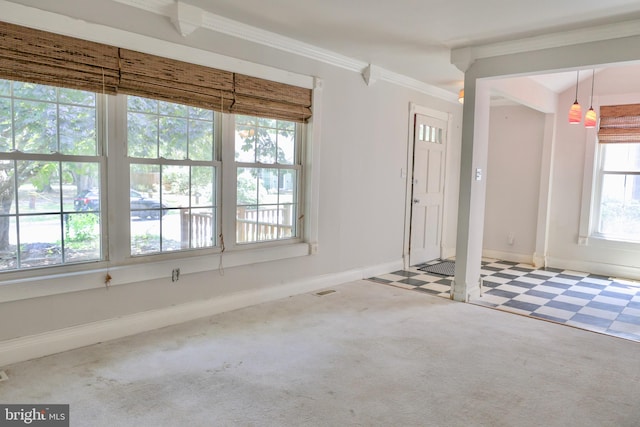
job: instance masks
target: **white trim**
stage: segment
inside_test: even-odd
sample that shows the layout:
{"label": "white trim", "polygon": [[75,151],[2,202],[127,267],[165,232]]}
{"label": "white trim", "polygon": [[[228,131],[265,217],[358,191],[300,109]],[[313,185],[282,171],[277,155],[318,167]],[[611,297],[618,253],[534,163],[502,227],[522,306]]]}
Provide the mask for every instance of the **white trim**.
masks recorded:
{"label": "white trim", "polygon": [[306,187],[304,189],[304,224],[303,231],[305,239],[309,244],[309,254],[313,255],[317,253],[319,249],[318,245],[319,233],[320,177],[321,142],[323,85],[323,80],[319,78],[315,78],[312,96],[312,115],[306,127],[307,133],[304,142],[303,175],[303,181]]}
{"label": "white trim", "polygon": [[339,273],[312,277],[276,286],[261,287],[247,292],[241,292],[203,301],[197,301],[170,307],[142,312],[120,317],[4,341],[0,343],[0,367],[15,363],[140,333],[201,318],[299,294],[311,292],[332,286],[389,272],[401,268],[402,260],[392,262]]}
{"label": "white trim", "polygon": [[251,264],[305,256],[309,254],[309,245],[305,243],[293,244],[227,252],[195,256],[189,252],[184,253],[182,258],[175,257],[168,260],[149,261],[147,256],[133,259],[134,264],[111,267],[106,263],[97,263],[98,267],[89,270],[69,272],[68,267],[64,273],[35,276],[33,270],[27,270],[17,273],[18,278],[0,281],[0,303],[91,289],[105,288],[105,277],[107,273],[111,276],[110,286],[117,286],[152,280],[170,280],[172,268],[180,268],[182,276],[193,273],[216,272],[221,264],[224,268],[228,268]]}
{"label": "white trim", "polygon": [[494,250],[482,249],[482,258],[489,258],[506,261],[522,263],[526,264],[533,265],[533,255],[529,254],[524,254],[509,252]]}
{"label": "white trim", "polygon": [[476,46],[455,48],[451,52],[451,62],[462,67],[467,67],[476,60],[480,59],[560,47],[634,36],[640,35],[640,19],[585,28],[568,31],[557,32],[543,35]]}
{"label": "white trim", "polygon": [[[325,63],[359,73],[364,73],[369,66],[367,62],[358,60],[285,36],[258,28],[202,10],[202,28],[231,36]],[[457,102],[457,94],[383,68],[375,66],[375,77],[371,84],[377,79],[382,80],[451,102]],[[170,17],[173,0],[153,0],[149,1],[137,0],[112,0],[117,2],[163,16]]]}
{"label": "white trim", "polygon": [[621,277],[631,279],[640,280],[640,268],[636,267],[590,261],[572,260],[548,256],[547,259],[547,267],[566,269],[576,271],[586,272],[611,277]]}

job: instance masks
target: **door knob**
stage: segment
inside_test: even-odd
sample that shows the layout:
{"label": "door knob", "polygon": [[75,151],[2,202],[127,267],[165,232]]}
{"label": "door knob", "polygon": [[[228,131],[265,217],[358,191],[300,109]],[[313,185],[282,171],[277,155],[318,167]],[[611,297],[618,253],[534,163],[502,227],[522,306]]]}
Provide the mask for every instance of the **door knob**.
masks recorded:
{"label": "door knob", "polygon": [[419,199],[413,199],[413,203],[416,204],[420,202]]}

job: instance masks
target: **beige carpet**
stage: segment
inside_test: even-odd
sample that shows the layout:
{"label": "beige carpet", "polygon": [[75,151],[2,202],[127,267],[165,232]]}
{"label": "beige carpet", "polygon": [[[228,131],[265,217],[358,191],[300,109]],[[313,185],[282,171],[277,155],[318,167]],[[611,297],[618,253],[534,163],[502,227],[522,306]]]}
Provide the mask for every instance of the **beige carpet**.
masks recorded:
{"label": "beige carpet", "polygon": [[637,426],[640,421],[640,344],[569,327],[365,281],[358,281],[335,287],[336,292],[321,296],[306,294],[168,328],[7,367],[8,381],[0,383],[0,403],[70,403],[72,426],[580,426]]}

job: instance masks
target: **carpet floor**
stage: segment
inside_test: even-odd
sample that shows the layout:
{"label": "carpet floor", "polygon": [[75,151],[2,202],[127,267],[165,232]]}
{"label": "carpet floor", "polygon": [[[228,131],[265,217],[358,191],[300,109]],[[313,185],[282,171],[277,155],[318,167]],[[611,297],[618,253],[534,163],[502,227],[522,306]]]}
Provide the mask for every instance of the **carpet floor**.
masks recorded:
{"label": "carpet floor", "polygon": [[9,379],[0,383],[0,403],[69,403],[71,426],[548,426],[636,426],[640,417],[640,364],[638,360],[639,343],[429,295],[367,281],[355,281],[331,288],[336,292],[303,294],[166,328],[5,367]]}

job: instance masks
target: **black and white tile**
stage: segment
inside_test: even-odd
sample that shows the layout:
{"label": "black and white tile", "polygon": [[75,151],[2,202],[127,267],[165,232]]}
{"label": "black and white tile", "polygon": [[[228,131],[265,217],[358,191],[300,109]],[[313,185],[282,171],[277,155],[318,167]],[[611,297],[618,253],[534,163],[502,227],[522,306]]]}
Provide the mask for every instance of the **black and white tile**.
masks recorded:
{"label": "black and white tile", "polygon": [[[537,269],[530,265],[505,261],[485,259],[482,263],[481,272],[483,283],[483,295],[472,303],[571,326],[640,342],[640,283],[580,272],[550,268]],[[375,282],[449,298],[451,284],[453,277],[444,277],[419,271],[423,264],[368,279]]]}

